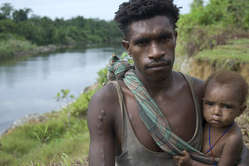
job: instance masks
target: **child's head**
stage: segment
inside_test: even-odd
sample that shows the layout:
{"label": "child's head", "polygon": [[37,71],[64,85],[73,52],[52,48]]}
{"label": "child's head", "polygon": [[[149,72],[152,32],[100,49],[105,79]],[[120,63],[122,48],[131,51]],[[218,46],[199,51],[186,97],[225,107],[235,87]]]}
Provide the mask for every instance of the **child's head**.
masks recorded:
{"label": "child's head", "polygon": [[227,71],[222,71],[214,73],[210,76],[206,82],[204,99],[203,100],[203,107],[204,117],[208,123],[214,126],[219,127],[225,127],[231,125],[234,121],[234,119],[238,116],[244,111],[246,107],[245,102],[247,97],[248,91],[248,85],[241,75],[235,72]]}

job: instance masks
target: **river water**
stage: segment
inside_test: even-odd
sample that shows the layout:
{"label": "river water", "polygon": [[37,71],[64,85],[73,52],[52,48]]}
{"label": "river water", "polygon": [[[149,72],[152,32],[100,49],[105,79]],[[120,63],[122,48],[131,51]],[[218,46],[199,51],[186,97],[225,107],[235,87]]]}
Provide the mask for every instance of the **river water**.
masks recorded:
{"label": "river water", "polygon": [[49,55],[43,56],[30,57],[25,60],[21,60],[10,64],[1,64],[0,67],[0,134],[15,121],[23,117],[28,114],[43,113],[58,109],[61,104],[56,102],[55,95],[62,89],[69,89],[71,94],[77,97],[84,88],[92,84],[96,81],[98,71],[105,66],[113,53],[120,54],[122,50],[113,48],[95,48],[78,51],[69,51],[61,53],[53,53]]}

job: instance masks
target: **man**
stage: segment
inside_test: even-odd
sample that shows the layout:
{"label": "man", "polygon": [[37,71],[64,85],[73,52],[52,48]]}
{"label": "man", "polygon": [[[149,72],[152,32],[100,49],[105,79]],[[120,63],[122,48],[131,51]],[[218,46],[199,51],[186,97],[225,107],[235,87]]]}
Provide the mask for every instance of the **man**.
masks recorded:
{"label": "man", "polygon": [[[90,132],[90,150],[89,154],[90,160],[90,166],[113,166],[116,164],[120,166],[160,166],[164,165],[171,166],[176,166],[172,156],[186,147],[195,152],[195,149],[200,150],[202,142],[202,124],[201,115],[199,107],[203,94],[203,82],[197,79],[185,76],[172,70],[175,57],[176,35],[175,29],[179,14],[179,9],[173,4],[172,0],[130,0],[129,2],[121,4],[115,18],[124,34],[124,38],[122,44],[134,61],[135,70],[131,70],[121,79],[113,83],[110,83],[105,86],[94,95],[89,105],[88,117],[88,125]],[[175,137],[177,141],[184,142],[179,146],[164,141]],[[162,131],[168,132],[163,136]],[[185,145],[186,141],[191,146]],[[157,113],[153,113],[154,109]],[[162,122],[162,115],[164,118]]]}

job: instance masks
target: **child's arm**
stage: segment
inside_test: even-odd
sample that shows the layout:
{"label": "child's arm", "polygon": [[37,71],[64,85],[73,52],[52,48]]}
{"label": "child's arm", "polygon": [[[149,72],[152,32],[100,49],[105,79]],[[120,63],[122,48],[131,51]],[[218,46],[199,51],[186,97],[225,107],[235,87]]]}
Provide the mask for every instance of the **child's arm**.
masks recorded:
{"label": "child's arm", "polygon": [[240,134],[233,134],[226,142],[226,143],[223,148],[222,154],[220,158],[218,166],[233,166],[237,164],[239,163],[236,163],[240,160],[241,152],[242,152],[243,144],[242,135]]}
{"label": "child's arm", "polygon": [[175,156],[174,158],[175,162],[176,160],[177,166],[209,166],[211,165],[204,164],[202,163],[191,159],[190,154],[186,151],[184,149],[183,154],[183,156]]}
{"label": "child's arm", "polygon": [[[239,163],[236,163],[240,160],[241,152],[242,152],[243,144],[242,135],[237,133],[238,134],[234,134],[227,139],[222,151],[222,154],[219,161],[218,166],[233,166]],[[183,151],[184,155],[182,156],[175,156],[174,158],[177,163],[177,166],[211,166],[191,159],[190,155],[187,151]]]}

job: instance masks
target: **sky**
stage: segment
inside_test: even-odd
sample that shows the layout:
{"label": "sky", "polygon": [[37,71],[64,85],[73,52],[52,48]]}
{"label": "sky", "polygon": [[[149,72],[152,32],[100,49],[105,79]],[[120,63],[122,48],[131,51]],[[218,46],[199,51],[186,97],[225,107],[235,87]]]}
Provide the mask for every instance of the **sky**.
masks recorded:
{"label": "sky", "polygon": [[[82,16],[86,18],[96,18],[108,20],[112,20],[114,18],[114,14],[117,10],[120,4],[124,2],[127,2],[129,0],[0,0],[0,6],[4,3],[10,3],[16,9],[30,8],[33,12],[33,14],[41,16],[47,16],[53,19],[56,18],[62,18],[67,19],[78,16]],[[174,0],[174,2],[178,7],[182,7],[183,8],[179,11],[183,14],[188,13],[190,9],[190,4],[191,4],[193,0]]]}

